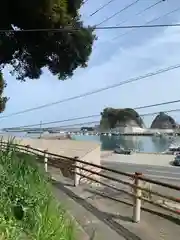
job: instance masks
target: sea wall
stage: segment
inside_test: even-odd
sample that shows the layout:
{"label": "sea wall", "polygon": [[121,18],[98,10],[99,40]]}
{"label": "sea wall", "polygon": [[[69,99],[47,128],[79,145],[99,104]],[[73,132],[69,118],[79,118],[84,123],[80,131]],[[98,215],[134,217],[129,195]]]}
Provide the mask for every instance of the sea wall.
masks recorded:
{"label": "sea wall", "polygon": [[[48,152],[57,154],[62,156],[62,157],[49,157],[49,164],[52,168],[53,162],[60,170],[59,174],[61,173],[63,176],[68,177],[72,179],[74,179],[75,161],[63,158],[63,155],[64,156],[72,158],[78,157],[78,158],[86,163],[90,163],[98,165],[101,165],[101,160],[100,156],[101,154],[101,148],[99,143],[95,142],[84,141],[66,140],[55,140],[39,139],[17,138],[16,137],[16,142],[22,145],[28,145],[34,148],[41,150],[47,150]],[[86,164],[79,163],[78,166],[81,167],[85,168],[88,170],[94,171],[96,172],[100,172],[100,169],[90,166]],[[95,174],[89,173],[87,172],[89,171],[79,170],[80,173],[84,175],[93,179],[97,179],[98,181],[99,177]],[[94,182],[84,177],[80,177],[80,181],[81,183],[90,182]]]}
{"label": "sea wall", "polygon": [[[84,162],[89,163],[94,163],[98,165],[101,165],[101,147],[99,144],[98,146],[90,151],[81,158]],[[99,176],[95,174],[84,170],[80,170],[81,173],[87,177],[81,177],[79,182],[86,183],[96,184],[96,182],[91,180],[92,179],[99,180]],[[89,166],[85,164],[79,164],[83,167],[91,171],[93,171],[97,173],[101,171],[102,170],[96,167],[90,166]]]}

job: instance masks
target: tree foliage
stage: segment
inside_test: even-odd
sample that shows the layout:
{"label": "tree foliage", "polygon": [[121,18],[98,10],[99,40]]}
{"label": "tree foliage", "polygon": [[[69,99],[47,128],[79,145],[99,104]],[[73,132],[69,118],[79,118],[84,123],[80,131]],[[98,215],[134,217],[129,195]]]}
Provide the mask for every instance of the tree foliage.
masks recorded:
{"label": "tree foliage", "polygon": [[67,27],[81,29],[77,31],[68,31],[58,32],[52,31],[20,32],[10,32],[8,31],[0,32],[0,66],[3,67],[9,64],[13,67],[12,73],[16,75],[17,79],[24,80],[27,78],[35,79],[40,77],[43,67],[47,67],[53,74],[58,76],[61,79],[65,79],[72,76],[75,70],[79,67],[87,67],[87,62],[92,50],[92,45],[95,38],[92,27],[84,27],[80,17],[79,10],[83,3],[83,0],[33,0],[29,1],[19,0],[5,0],[1,3],[0,26],[0,30],[7,30],[20,29],[24,30],[31,29],[57,29]]}
{"label": "tree foliage", "polygon": [[6,84],[4,80],[3,75],[4,74],[0,73],[0,113],[3,112],[6,106],[6,104],[8,100],[8,98],[3,96],[3,92],[5,87],[6,87]]}
{"label": "tree foliage", "polygon": [[109,108],[105,108],[101,114],[101,119],[100,124],[102,128],[115,128],[118,124],[125,123],[130,120],[134,120],[137,124],[138,126],[143,127],[143,121],[138,113],[133,109],[129,108],[119,109]]}

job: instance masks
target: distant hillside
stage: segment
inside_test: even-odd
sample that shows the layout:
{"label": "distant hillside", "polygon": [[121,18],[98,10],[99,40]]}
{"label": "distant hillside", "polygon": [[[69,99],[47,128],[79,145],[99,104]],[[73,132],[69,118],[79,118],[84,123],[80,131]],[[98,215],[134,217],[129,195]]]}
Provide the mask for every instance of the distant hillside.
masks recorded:
{"label": "distant hillside", "polygon": [[120,126],[129,126],[144,127],[144,124],[142,119],[138,113],[133,109],[129,108],[119,109],[109,108],[105,108],[101,114],[101,118],[100,125],[101,129],[109,129],[114,128]]}
{"label": "distant hillside", "polygon": [[155,118],[152,123],[151,126],[151,128],[166,129],[171,129],[176,128],[176,124],[177,125],[175,121],[172,117],[168,115],[163,112],[160,112]]}

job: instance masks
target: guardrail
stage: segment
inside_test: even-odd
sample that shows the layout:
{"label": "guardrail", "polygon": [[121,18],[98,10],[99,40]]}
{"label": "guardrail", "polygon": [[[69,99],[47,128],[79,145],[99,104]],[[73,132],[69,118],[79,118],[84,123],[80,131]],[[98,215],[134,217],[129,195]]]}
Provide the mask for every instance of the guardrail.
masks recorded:
{"label": "guardrail", "polygon": [[[0,143],[1,151],[8,150],[14,148],[20,152],[23,152],[27,154],[32,154],[37,156],[41,156],[41,160],[40,162],[44,164],[44,168],[47,173],[48,171],[48,167],[51,166],[56,168],[60,168],[60,160],[67,160],[73,163],[74,183],[74,187],[78,186],[81,182],[81,177],[88,179],[101,185],[112,189],[116,191],[122,192],[132,197],[133,199],[133,218],[132,216],[134,222],[140,222],[141,205],[141,201],[144,201],[161,208],[174,213],[180,215],[180,211],[178,209],[169,207],[152,200],[151,197],[143,197],[143,193],[147,193],[150,196],[154,195],[173,202],[176,203],[180,203],[180,199],[154,191],[150,188],[144,187],[146,183],[153,184],[178,191],[180,191],[180,187],[178,186],[151,179],[143,176],[143,174],[137,172],[133,174],[128,173],[112,169],[92,163],[86,162],[81,160],[77,157],[72,158],[48,152],[47,150],[43,150],[34,148],[28,145],[26,146],[18,144],[10,143],[1,141]],[[105,179],[128,186],[130,186],[133,191],[127,191],[123,189],[113,186],[91,176],[92,177],[88,176],[83,172],[87,172]],[[109,176],[108,174],[104,174],[103,171],[109,172],[122,177],[123,176],[127,177],[133,181],[133,183],[121,179],[116,177]],[[98,172],[92,169],[87,169],[88,166],[101,170],[102,171]],[[111,198],[113,200],[117,200],[112,197]]]}

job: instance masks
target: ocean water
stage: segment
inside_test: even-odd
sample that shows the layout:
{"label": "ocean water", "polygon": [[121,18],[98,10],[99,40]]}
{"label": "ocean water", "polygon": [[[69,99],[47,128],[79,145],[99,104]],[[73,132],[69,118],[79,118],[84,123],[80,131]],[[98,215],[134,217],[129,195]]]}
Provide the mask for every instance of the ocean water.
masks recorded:
{"label": "ocean water", "polygon": [[[115,145],[120,145],[126,149],[130,148],[131,149],[135,149],[141,152],[162,152],[168,149],[169,146],[173,143],[179,144],[180,146],[180,137],[174,137],[174,138],[166,136],[161,137],[149,136],[106,136],[100,135],[102,136],[80,135],[74,135],[73,134],[72,139],[76,140],[87,141],[93,141],[101,143],[101,149],[104,150],[113,150],[117,146]],[[17,132],[5,133],[1,132],[0,135],[13,136],[31,138],[36,138],[40,136],[40,134],[39,133],[35,134],[29,134],[21,132]]]}
{"label": "ocean water", "polygon": [[149,136],[88,136],[84,135],[78,136],[74,135],[73,138],[74,140],[93,141],[100,142],[102,150],[113,150],[117,146],[115,145],[120,145],[126,149],[130,148],[131,149],[135,149],[141,152],[162,152],[168,149],[169,146],[173,143],[179,143],[180,145],[180,137],[176,137],[174,138],[166,136],[161,137]]}

